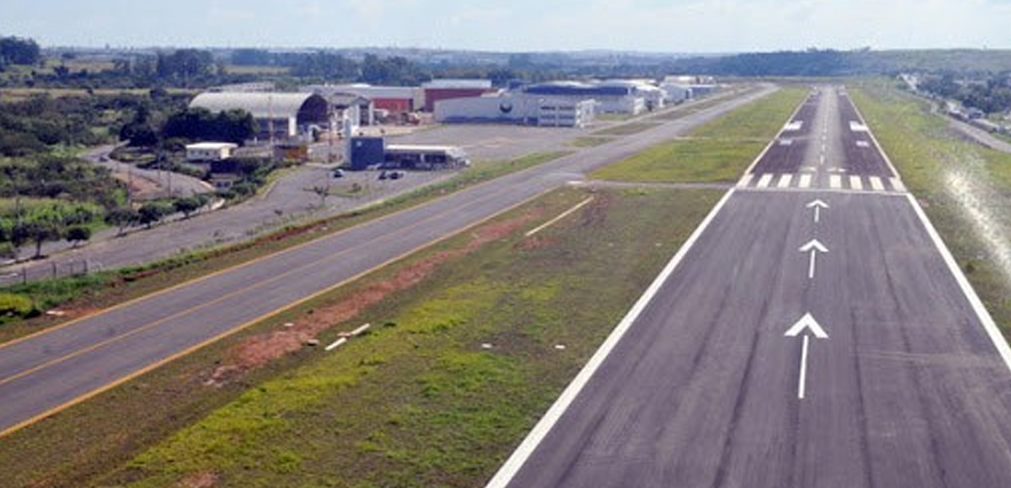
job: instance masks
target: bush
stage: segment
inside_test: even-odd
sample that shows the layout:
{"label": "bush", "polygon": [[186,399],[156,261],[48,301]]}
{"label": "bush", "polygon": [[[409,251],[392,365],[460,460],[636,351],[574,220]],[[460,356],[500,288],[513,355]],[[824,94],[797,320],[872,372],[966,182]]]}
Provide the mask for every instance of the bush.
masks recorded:
{"label": "bush", "polygon": [[0,317],[26,317],[32,314],[34,308],[31,300],[25,296],[21,295],[6,293],[0,293]]}

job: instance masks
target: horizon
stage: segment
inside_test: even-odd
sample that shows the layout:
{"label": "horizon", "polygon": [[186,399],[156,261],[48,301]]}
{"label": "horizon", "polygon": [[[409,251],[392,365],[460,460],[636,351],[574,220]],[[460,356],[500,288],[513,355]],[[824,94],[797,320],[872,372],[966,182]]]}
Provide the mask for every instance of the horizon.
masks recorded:
{"label": "horizon", "polygon": [[899,0],[885,3],[875,0],[687,0],[674,4],[653,0],[562,0],[548,4],[531,0],[516,0],[506,7],[491,1],[452,0],[432,5],[415,0],[308,0],[290,8],[261,0],[238,2],[234,0],[135,2],[123,0],[84,0],[69,5],[56,0],[0,0],[0,34],[32,38],[45,47],[115,48],[123,49],[208,47],[222,49],[252,48],[271,49],[424,49],[494,53],[609,52],[704,55],[805,50],[810,49],[849,51],[870,47],[874,51],[937,50],[965,49],[1000,50],[1011,48],[1011,41],[1004,33],[1005,20],[1011,17],[1011,0]]}

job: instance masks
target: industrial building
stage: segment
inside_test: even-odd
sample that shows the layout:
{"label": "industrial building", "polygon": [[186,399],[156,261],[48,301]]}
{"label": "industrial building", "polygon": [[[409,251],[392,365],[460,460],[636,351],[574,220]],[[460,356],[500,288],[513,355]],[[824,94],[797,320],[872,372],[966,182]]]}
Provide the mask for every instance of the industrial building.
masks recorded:
{"label": "industrial building", "polygon": [[185,146],[186,156],[187,162],[196,163],[224,160],[230,158],[238,147],[238,144],[223,142],[202,142],[191,144]]}
{"label": "industrial building", "polygon": [[435,104],[435,120],[444,123],[506,123],[526,125],[558,127],[584,127],[594,121],[596,102],[591,99],[579,99],[539,96],[522,93],[505,93],[475,97],[442,100]]}
{"label": "industrial building", "polygon": [[426,112],[434,113],[436,103],[440,101],[459,98],[465,98],[478,97],[488,93],[492,93],[496,91],[493,87],[490,80],[476,79],[438,79],[423,83],[421,87],[423,94],[424,104],[424,108]]}
{"label": "industrial building", "polygon": [[375,110],[384,110],[395,116],[414,112],[422,106],[423,94],[421,89],[416,87],[386,86],[376,86],[365,84],[347,84],[343,85],[319,85],[307,87],[313,89],[322,87],[344,93],[349,93],[371,99]]}
{"label": "industrial building", "polygon": [[434,170],[460,168],[470,164],[466,154],[461,148],[454,146],[430,145],[387,145],[383,137],[355,137],[350,140],[349,146],[351,169],[356,170],[374,169],[378,168],[391,169]]}
{"label": "industrial building", "polygon": [[191,101],[189,107],[194,108],[204,108],[214,112],[240,109],[252,114],[258,125],[258,138],[263,139],[278,138],[283,139],[309,133],[311,126],[327,126],[329,122],[329,109],[326,99],[318,95],[310,93],[236,92],[206,92],[198,95]]}
{"label": "industrial building", "polygon": [[646,99],[639,92],[635,82],[623,83],[616,82],[594,83],[589,83],[570,81],[557,81],[527,86],[521,90],[528,95],[556,99],[564,99],[574,101],[579,101],[591,99],[596,102],[595,111],[599,113],[638,115],[647,110]]}

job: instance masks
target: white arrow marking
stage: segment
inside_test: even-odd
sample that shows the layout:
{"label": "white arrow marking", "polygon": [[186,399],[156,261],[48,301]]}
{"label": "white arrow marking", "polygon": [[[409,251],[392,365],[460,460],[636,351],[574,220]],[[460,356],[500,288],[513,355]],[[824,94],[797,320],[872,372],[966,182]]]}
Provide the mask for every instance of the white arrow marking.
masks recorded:
{"label": "white arrow marking", "polygon": [[827,253],[829,250],[816,239],[814,239],[800,248],[799,252],[810,252],[809,268],[808,279],[813,279],[815,275],[817,253]]}
{"label": "white arrow marking", "polygon": [[805,206],[808,208],[814,208],[814,222],[818,223],[820,219],[820,210],[830,208],[830,206],[825,202],[819,199],[816,199]]}
{"label": "white arrow marking", "polygon": [[813,317],[808,312],[784,334],[788,337],[795,337],[803,332],[803,337],[800,370],[798,384],[798,399],[802,400],[805,398],[806,386],[806,374],[808,353],[810,340],[810,336],[813,335],[817,338],[822,339],[827,339],[828,335]]}
{"label": "white arrow marking", "polygon": [[816,338],[823,339],[827,339],[828,335],[818,322],[813,317],[810,313],[807,313],[785,333],[785,337],[796,337],[806,330],[809,330]]}

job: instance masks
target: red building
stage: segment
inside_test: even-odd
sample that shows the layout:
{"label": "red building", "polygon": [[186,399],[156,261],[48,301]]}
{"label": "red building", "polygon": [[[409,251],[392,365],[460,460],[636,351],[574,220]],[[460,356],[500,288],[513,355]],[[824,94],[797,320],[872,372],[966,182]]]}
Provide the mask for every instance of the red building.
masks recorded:
{"label": "red building", "polygon": [[468,79],[438,79],[422,84],[422,88],[424,95],[424,109],[428,112],[434,112],[435,103],[441,100],[476,97],[494,91],[490,80]]}

